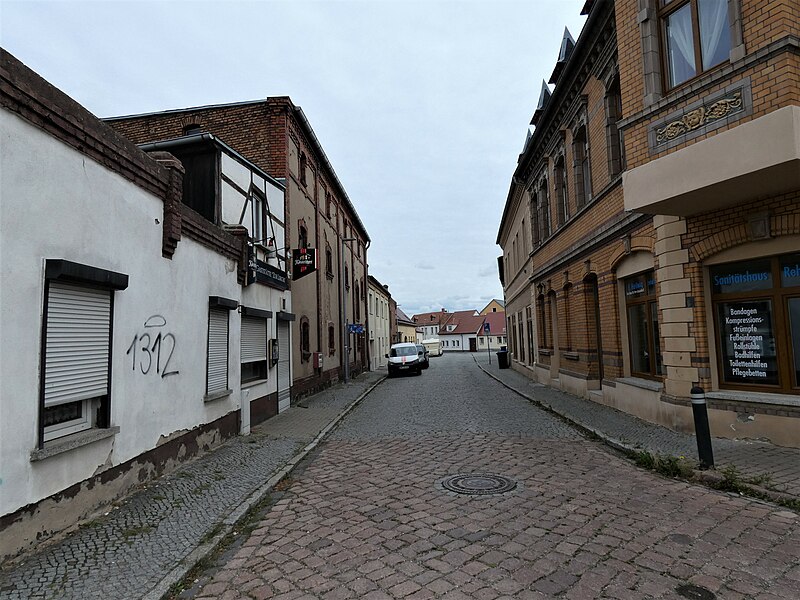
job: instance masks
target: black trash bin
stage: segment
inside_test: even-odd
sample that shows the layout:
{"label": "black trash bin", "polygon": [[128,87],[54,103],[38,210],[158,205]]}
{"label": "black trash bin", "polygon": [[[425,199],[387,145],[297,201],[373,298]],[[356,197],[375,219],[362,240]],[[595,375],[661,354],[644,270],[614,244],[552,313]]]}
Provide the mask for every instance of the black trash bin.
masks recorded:
{"label": "black trash bin", "polygon": [[508,350],[501,350],[496,352],[498,363],[500,369],[505,369],[510,367],[509,354]]}

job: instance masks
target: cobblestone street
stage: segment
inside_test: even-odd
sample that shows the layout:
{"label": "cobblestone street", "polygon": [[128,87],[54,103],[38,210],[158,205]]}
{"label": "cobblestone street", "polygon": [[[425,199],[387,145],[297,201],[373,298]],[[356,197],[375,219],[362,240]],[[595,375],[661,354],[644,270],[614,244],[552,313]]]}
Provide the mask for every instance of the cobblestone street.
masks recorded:
{"label": "cobblestone street", "polygon": [[[374,390],[293,476],[281,498],[264,515],[250,536],[234,544],[207,569],[184,597],[231,598],[550,598],[796,598],[800,583],[800,516],[786,509],[659,476],[637,468],[597,442],[585,439],[568,425],[524,400],[481,372],[469,354],[432,359],[431,368],[421,376],[387,380]],[[491,474],[513,479],[518,487],[502,495],[473,496],[456,494],[441,487],[444,479],[455,474]]]}

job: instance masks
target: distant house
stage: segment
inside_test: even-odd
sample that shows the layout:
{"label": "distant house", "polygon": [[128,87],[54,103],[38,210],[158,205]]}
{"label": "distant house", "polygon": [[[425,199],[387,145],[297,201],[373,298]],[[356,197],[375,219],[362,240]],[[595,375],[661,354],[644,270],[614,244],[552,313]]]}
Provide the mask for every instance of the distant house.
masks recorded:
{"label": "distant house", "polygon": [[[499,350],[503,346],[507,346],[506,315],[502,310],[497,312],[490,312],[483,317],[483,324],[479,332],[478,339],[478,351],[494,351]],[[489,326],[489,333],[485,335],[485,327],[487,323]]]}
{"label": "distant house", "polygon": [[412,319],[418,328],[422,329],[417,341],[421,342],[424,339],[438,339],[440,327],[453,315],[443,308],[440,311],[423,313],[413,315]]}
{"label": "distant house", "polygon": [[501,300],[497,299],[493,299],[480,312],[481,315],[486,315],[492,313],[505,312],[505,302]]}
{"label": "distant house", "polygon": [[439,338],[442,342],[442,347],[444,351],[477,351],[478,347],[477,338],[484,318],[475,310],[453,312],[445,323],[440,329]]}
{"label": "distant house", "polygon": [[388,352],[391,343],[390,330],[391,315],[390,308],[391,295],[387,285],[383,285],[374,276],[368,275],[368,319],[369,341],[370,370],[387,365],[385,356]]}
{"label": "distant house", "polygon": [[397,334],[397,339],[393,341],[393,343],[406,342],[416,342],[416,326],[412,319],[407,316],[398,306],[396,310]]}

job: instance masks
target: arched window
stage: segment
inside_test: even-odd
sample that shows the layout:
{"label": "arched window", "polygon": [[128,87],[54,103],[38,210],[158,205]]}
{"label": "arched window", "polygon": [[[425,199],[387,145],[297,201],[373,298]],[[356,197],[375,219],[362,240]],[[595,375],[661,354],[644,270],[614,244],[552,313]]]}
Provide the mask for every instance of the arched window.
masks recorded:
{"label": "arched window", "polygon": [[617,124],[622,118],[622,103],[621,99],[619,73],[617,74],[610,83],[605,95],[606,131],[608,162],[608,170],[611,177],[616,176],[624,170],[624,147],[622,141],[622,136]]}
{"label": "arched window", "polygon": [[564,225],[568,220],[570,215],[569,210],[566,175],[565,159],[563,154],[556,159],[554,170],[554,179],[557,208],[558,225]]}
{"label": "arched window", "polygon": [[298,248],[307,248],[309,244],[308,243],[308,233],[304,223],[300,222],[298,229]]}
{"label": "arched window", "polygon": [[332,250],[330,246],[326,244],[325,257],[325,262],[326,274],[331,280],[333,277],[333,265]]}
{"label": "arched window", "polygon": [[592,192],[589,159],[589,152],[587,131],[585,125],[581,125],[573,135],[573,165],[575,176],[575,181],[576,203],[579,209],[586,205],[591,199]]}
{"label": "arched window", "polygon": [[300,321],[300,340],[301,358],[302,362],[307,362],[309,359],[311,354],[310,349],[310,327],[308,318],[304,316]]}

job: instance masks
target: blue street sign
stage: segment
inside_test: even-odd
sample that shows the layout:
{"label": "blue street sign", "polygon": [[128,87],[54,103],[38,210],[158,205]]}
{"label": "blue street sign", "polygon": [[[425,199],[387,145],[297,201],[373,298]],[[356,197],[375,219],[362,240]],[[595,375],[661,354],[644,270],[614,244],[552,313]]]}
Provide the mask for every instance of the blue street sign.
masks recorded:
{"label": "blue street sign", "polygon": [[489,334],[490,332],[490,323],[487,321],[486,323],[485,321],[483,327],[484,333]]}
{"label": "blue street sign", "polygon": [[362,334],[366,331],[363,324],[354,324],[350,323],[352,324],[348,324],[348,329],[349,333]]}

